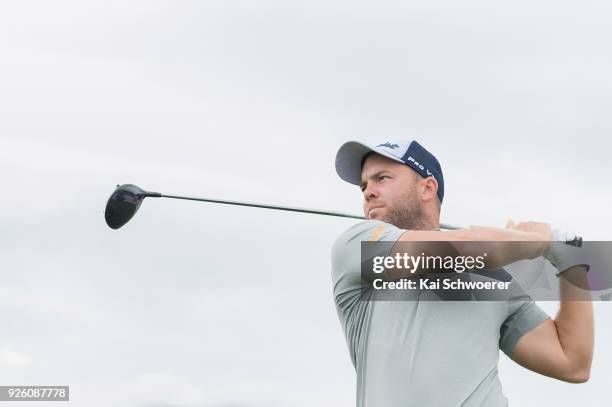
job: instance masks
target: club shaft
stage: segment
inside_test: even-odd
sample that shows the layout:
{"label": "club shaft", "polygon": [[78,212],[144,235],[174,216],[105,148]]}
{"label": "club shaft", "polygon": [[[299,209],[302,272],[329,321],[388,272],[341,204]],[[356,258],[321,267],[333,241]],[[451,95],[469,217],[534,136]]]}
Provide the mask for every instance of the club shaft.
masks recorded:
{"label": "club shaft", "polygon": [[[161,197],[177,199],[197,201],[231,205],[269,209],[303,213],[314,214],[338,217],[358,219],[365,220],[364,216],[331,211],[316,210],[303,208],[282,206],[234,201],[205,198],[200,198],[161,194],[158,195],[154,193],[147,196],[156,197]],[[441,224],[442,229],[452,230],[459,229],[458,227],[445,224]]]}
{"label": "club shaft", "polygon": [[[356,219],[366,219],[362,216],[331,211],[325,211],[302,208],[282,206],[234,201],[205,198],[186,197],[182,196],[161,194],[162,193],[148,193],[147,196],[152,197],[160,197],[196,201],[231,205],[257,208],[270,209],[293,212],[331,216]],[[572,238],[568,238],[565,241],[566,244],[580,247],[582,244],[582,238],[578,236],[573,236]],[[462,227],[441,223],[439,229],[452,230],[462,229]]]}

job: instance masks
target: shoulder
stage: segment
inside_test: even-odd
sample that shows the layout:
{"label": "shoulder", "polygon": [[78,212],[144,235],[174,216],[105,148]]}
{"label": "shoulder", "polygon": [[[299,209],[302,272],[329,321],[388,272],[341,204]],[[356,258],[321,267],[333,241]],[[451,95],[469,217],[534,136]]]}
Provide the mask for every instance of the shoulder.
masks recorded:
{"label": "shoulder", "polygon": [[395,235],[401,235],[404,231],[404,230],[385,222],[377,220],[366,220],[352,226],[346,230],[336,239],[336,243],[340,243],[340,244],[348,242],[352,240],[367,241],[373,241],[386,240],[385,238]]}
{"label": "shoulder", "polygon": [[406,231],[393,225],[377,220],[366,220],[352,226],[343,232],[335,241],[332,250],[333,255],[337,254],[343,251],[343,248],[354,245],[359,246],[364,241],[395,241]]}

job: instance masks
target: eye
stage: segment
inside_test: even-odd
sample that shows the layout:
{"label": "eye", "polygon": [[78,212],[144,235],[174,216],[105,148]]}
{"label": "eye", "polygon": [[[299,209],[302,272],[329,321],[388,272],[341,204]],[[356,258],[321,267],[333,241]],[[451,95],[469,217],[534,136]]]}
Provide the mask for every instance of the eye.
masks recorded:
{"label": "eye", "polygon": [[385,180],[383,179],[387,178],[391,178],[387,175],[383,175],[379,176],[378,180],[379,178],[379,181]]}

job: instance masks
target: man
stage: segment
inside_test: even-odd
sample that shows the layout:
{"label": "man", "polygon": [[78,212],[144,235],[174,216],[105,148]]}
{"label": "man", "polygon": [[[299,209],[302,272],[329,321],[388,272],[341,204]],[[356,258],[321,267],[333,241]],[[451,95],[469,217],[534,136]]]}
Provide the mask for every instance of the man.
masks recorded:
{"label": "man", "polygon": [[[569,301],[577,288],[565,279],[569,275],[584,282],[588,268],[574,252],[552,252],[551,231],[547,224],[534,222],[518,223],[508,222],[506,229],[477,227],[452,231],[440,231],[440,210],[444,195],[444,182],[441,167],[437,159],[416,141],[401,141],[370,146],[356,142],[347,142],[339,149],[336,159],[336,171],[343,180],[361,187],[363,194],[363,209],[367,220],[352,227],[338,238],[332,250],[332,272],[335,302],[357,376],[357,405],[361,407],[417,406],[421,407],[480,406],[492,407],[507,406],[508,402],[502,391],[497,369],[500,349],[516,362],[532,371],[572,383],[588,381],[592,357],[594,332],[592,306],[589,301]],[[521,259],[532,259],[544,255],[558,267],[561,298],[559,311],[554,321],[526,295],[505,301],[369,301],[362,298],[361,241],[420,242],[438,241],[443,242],[479,241],[499,242],[499,250],[491,254],[500,267]],[[528,241],[532,244],[510,246],[510,241]]]}

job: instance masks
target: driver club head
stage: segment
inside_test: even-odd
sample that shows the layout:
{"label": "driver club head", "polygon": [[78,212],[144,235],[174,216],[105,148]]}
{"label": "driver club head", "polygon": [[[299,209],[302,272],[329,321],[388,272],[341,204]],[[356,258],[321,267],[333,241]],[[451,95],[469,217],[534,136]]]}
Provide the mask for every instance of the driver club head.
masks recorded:
{"label": "driver club head", "polygon": [[113,229],[118,229],[127,223],[134,215],[137,212],[145,197],[150,196],[154,196],[154,193],[150,193],[132,184],[125,184],[123,185],[118,185],[109,198],[105,210],[105,219],[108,226]]}

